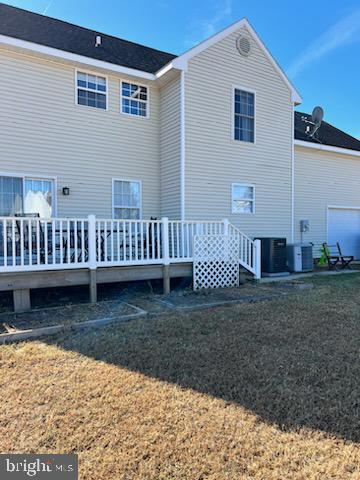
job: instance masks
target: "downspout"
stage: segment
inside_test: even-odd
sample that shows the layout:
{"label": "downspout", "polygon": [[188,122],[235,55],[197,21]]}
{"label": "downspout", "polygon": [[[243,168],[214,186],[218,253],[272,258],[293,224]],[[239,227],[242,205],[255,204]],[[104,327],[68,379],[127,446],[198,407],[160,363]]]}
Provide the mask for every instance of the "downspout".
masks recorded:
{"label": "downspout", "polygon": [[181,221],[185,220],[185,72],[183,69],[181,72],[180,101],[180,209]]}
{"label": "downspout", "polygon": [[294,129],[294,103],[292,103],[292,107],[291,134],[291,240],[293,244],[295,240],[295,160],[294,137],[295,136]]}

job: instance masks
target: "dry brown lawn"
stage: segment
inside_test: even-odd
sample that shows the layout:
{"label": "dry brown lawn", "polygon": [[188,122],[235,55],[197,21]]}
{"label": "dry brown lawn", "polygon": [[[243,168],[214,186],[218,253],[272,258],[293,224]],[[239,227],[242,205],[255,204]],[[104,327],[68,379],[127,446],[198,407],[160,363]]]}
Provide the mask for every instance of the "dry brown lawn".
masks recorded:
{"label": "dry brown lawn", "polygon": [[360,479],[360,309],[360,274],[314,280],[315,289],[301,291],[273,301],[217,308],[185,314],[138,320],[96,331],[68,334],[50,339],[0,347],[0,452],[75,452],[79,454],[80,478],[88,480],[122,479],[162,480],[287,479],[296,480]]}

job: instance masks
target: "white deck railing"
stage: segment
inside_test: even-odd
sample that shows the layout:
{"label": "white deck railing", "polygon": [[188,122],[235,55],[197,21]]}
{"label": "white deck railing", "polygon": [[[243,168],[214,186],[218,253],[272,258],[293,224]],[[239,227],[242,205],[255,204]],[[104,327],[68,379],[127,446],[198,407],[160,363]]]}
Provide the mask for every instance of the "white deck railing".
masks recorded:
{"label": "white deck railing", "polygon": [[260,277],[260,249],[259,242],[250,239],[227,221],[183,221],[163,219],[159,220],[129,220],[97,219],[91,214],[88,218],[58,218],[46,219],[22,217],[0,217],[0,272],[17,272],[60,269],[85,268],[95,269],[99,267],[156,264],[166,264],[192,261],[193,253],[193,239],[195,234],[230,234],[239,236],[240,248],[240,264],[251,272],[258,278]]}

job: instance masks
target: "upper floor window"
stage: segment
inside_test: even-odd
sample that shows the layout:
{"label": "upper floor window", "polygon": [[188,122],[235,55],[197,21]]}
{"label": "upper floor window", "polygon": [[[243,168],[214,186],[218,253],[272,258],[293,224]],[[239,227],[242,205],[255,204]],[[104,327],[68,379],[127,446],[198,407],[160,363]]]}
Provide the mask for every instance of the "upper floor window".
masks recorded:
{"label": "upper floor window", "polygon": [[114,217],[118,219],[140,219],[141,215],[141,181],[114,180],[113,193],[113,203]]}
{"label": "upper floor window", "polygon": [[105,77],[95,75],[84,72],[77,71],[77,105],[83,105],[101,109],[107,109],[107,81]]}
{"label": "upper floor window", "polygon": [[253,143],[255,138],[255,95],[254,93],[235,88],[234,93],[234,139],[236,140]]}
{"label": "upper floor window", "polygon": [[148,88],[144,86],[139,85],[126,82],[121,82],[121,109],[122,113],[124,113],[137,116],[146,117],[148,116]]}

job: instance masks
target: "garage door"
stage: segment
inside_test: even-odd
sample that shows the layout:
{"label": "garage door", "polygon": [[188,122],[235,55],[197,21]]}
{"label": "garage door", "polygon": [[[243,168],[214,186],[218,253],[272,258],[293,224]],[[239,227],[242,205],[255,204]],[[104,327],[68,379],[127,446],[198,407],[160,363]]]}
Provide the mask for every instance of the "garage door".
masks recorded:
{"label": "garage door", "polygon": [[354,255],[355,258],[360,259],[360,209],[340,209],[330,208],[328,214],[328,244],[334,244],[339,241],[343,255]]}

